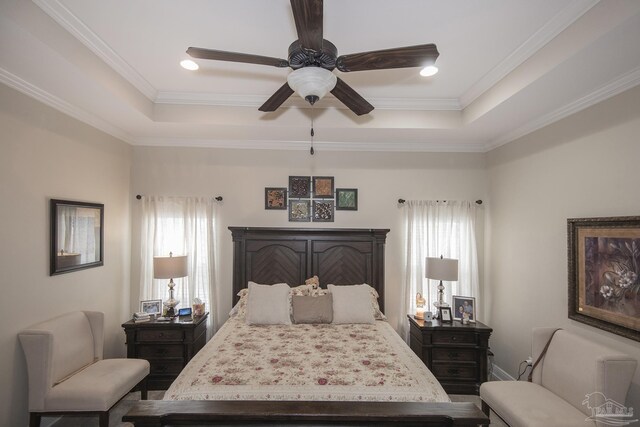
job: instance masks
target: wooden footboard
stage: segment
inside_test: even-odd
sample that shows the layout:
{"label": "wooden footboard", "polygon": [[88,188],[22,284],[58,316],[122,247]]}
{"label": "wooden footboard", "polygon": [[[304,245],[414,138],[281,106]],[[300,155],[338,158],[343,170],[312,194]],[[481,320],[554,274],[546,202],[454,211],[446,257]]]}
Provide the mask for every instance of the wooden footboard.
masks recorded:
{"label": "wooden footboard", "polygon": [[150,427],[188,425],[241,425],[262,426],[275,425],[298,426],[389,426],[468,426],[489,425],[489,418],[473,403],[364,402],[340,402],[292,401],[138,401],[121,420],[132,423],[137,427]]}

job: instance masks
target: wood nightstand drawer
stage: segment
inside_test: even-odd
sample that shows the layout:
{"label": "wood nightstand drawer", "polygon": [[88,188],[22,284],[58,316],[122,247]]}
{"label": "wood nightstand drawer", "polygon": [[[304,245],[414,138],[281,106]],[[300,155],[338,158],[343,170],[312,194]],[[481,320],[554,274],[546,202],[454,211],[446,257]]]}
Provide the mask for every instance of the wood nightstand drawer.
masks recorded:
{"label": "wood nightstand drawer", "polygon": [[492,329],[482,323],[464,324],[458,321],[444,324],[437,320],[429,322],[415,319],[409,314],[410,332],[410,347],[431,371],[447,393],[460,394],[478,394],[480,385],[487,380],[488,366],[489,339]]}
{"label": "wood nightstand drawer", "polygon": [[146,359],[151,358],[182,358],[184,354],[184,346],[179,344],[173,345],[168,345],[141,345],[137,346],[138,356]]}
{"label": "wood nightstand drawer", "polygon": [[448,332],[438,332],[433,334],[432,339],[433,344],[476,344],[477,340],[476,335],[472,333],[458,332]]}
{"label": "wood nightstand drawer", "polygon": [[182,360],[170,361],[172,360],[150,360],[150,375],[167,374],[171,374],[176,375],[180,373],[184,366]]}
{"label": "wood nightstand drawer", "polygon": [[192,321],[182,322],[177,318],[169,322],[158,322],[154,319],[148,322],[136,323],[130,320],[122,325],[126,333],[127,357],[145,359],[150,362],[150,371],[147,384],[149,390],[167,389],[190,360],[206,343],[206,322],[208,313],[202,316],[194,317]]}
{"label": "wood nightstand drawer", "polygon": [[475,362],[478,357],[477,351],[472,349],[450,348],[433,348],[432,353],[432,359],[434,362],[439,361],[460,361]]}
{"label": "wood nightstand drawer", "polygon": [[140,341],[156,342],[161,341],[182,341],[184,335],[182,330],[173,329],[159,330],[152,329],[146,330],[142,329],[137,332],[137,340]]}
{"label": "wood nightstand drawer", "polygon": [[444,380],[449,380],[453,379],[458,380],[476,380],[478,376],[477,367],[475,364],[468,365],[456,364],[448,364],[436,362],[434,360],[432,367],[433,374],[439,379]]}

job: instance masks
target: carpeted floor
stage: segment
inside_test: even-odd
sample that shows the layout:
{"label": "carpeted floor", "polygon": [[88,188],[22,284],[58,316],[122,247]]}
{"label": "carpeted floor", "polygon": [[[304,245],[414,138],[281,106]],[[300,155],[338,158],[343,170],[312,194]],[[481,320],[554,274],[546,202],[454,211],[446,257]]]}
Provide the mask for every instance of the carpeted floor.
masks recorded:
{"label": "carpeted floor", "polygon": [[[113,408],[110,413],[110,427],[132,427],[132,424],[121,421],[122,416],[129,410],[135,401],[139,400],[140,396],[139,392],[130,393]],[[98,421],[97,417],[90,418],[82,417],[70,417],[66,416],[61,418],[51,426],[58,427],[94,427],[98,425]],[[473,402],[480,408],[480,401],[479,396],[471,395],[450,395],[452,402]],[[148,399],[153,400],[161,400],[165,391],[149,391]],[[491,426],[502,427],[507,426],[498,419],[492,415],[491,420]],[[43,418],[42,426],[48,425],[56,419],[49,419],[49,423],[46,423],[47,418]]]}

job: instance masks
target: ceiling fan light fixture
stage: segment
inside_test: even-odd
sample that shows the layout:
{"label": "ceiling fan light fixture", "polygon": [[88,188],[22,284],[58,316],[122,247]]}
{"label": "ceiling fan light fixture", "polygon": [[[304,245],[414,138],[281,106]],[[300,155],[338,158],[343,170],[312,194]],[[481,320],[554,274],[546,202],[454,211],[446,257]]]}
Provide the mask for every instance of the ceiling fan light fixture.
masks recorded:
{"label": "ceiling fan light fixture", "polygon": [[199,68],[198,64],[191,60],[187,59],[180,61],[180,64],[183,68],[191,71],[195,71],[199,69]]}
{"label": "ceiling fan light fixture", "polygon": [[338,78],[330,71],[324,68],[312,66],[308,66],[296,70],[290,73],[287,78],[287,82],[291,89],[303,98],[313,105],[317,100],[321,99],[330,91],[335,87]]}
{"label": "ceiling fan light fixture", "polygon": [[438,68],[434,65],[429,65],[425,67],[420,71],[420,75],[424,77],[429,77],[434,75],[438,73]]}

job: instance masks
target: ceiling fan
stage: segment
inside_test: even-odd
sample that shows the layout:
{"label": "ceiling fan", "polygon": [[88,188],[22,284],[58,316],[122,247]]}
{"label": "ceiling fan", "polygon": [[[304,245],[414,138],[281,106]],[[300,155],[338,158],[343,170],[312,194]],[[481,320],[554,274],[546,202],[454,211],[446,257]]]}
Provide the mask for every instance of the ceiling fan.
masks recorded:
{"label": "ceiling fan", "polygon": [[375,108],[353,89],[331,71],[335,68],[342,72],[415,67],[434,64],[439,54],[435,44],[428,44],[357,53],[338,56],[336,46],[323,38],[323,0],[290,0],[298,36],[298,39],[289,46],[287,59],[193,47],[187,48],[187,53],[194,58],[258,64],[279,67],[291,67],[294,71],[287,77],[287,82],[274,93],[258,110],[265,112],[275,111],[296,91],[312,105],[327,93],[331,93],[357,115],[368,114]]}

